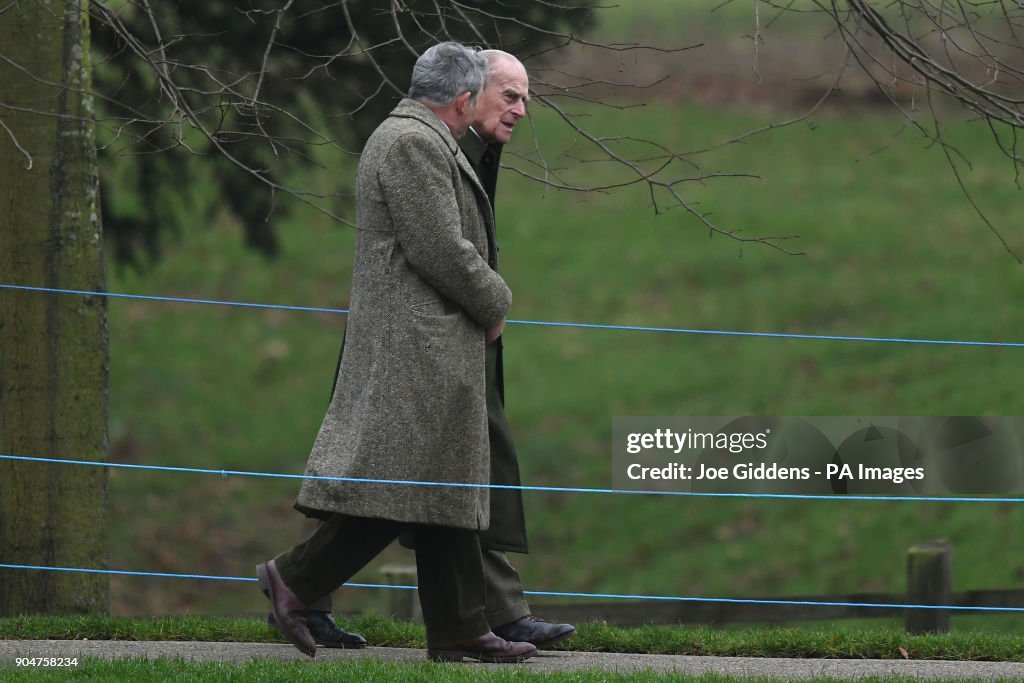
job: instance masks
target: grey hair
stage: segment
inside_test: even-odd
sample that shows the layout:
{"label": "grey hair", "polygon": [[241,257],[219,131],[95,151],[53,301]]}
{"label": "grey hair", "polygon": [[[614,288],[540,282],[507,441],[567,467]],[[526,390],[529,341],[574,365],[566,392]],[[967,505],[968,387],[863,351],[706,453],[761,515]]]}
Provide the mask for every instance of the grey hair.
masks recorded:
{"label": "grey hair", "polygon": [[448,105],[461,94],[468,91],[473,101],[482,89],[485,81],[488,69],[487,59],[478,51],[467,47],[459,43],[448,41],[433,46],[424,52],[417,60],[414,66],[408,98],[441,106]]}

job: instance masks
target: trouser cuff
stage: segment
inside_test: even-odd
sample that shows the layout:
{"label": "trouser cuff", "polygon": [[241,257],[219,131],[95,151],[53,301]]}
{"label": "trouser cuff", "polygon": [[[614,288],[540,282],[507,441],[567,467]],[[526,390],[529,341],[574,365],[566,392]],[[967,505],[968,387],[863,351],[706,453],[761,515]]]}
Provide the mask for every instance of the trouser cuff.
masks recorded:
{"label": "trouser cuff", "polygon": [[323,597],[323,593],[318,593],[310,584],[303,580],[295,564],[291,561],[290,552],[285,552],[274,559],[279,575],[284,583],[307,608],[319,599]]}
{"label": "trouser cuff", "polygon": [[530,615],[531,611],[527,601],[523,599],[511,605],[485,614],[486,620],[490,624],[492,629],[500,627],[518,620]]}
{"label": "trouser cuff", "polygon": [[486,634],[491,630],[487,620],[482,616],[468,622],[457,625],[448,625],[444,628],[432,628],[430,624],[426,623],[426,633],[427,647],[431,649],[449,647],[467,642]]}
{"label": "trouser cuff", "polygon": [[308,604],[309,611],[333,612],[332,597],[331,593],[326,595]]}

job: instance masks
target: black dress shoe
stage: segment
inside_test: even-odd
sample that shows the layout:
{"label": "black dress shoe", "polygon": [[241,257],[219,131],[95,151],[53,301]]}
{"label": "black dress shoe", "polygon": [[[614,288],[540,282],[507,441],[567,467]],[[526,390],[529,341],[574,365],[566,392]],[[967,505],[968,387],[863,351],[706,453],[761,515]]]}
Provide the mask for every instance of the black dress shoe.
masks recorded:
{"label": "black dress shoe", "polygon": [[528,642],[540,649],[545,648],[564,640],[575,634],[576,630],[572,624],[556,624],[548,622],[533,615],[529,615],[518,620],[494,629],[495,634],[506,640]]}
{"label": "black dress shoe", "polygon": [[522,662],[536,654],[537,650],[532,644],[523,642],[509,642],[489,631],[484,635],[466,642],[440,648],[431,648],[427,650],[428,659],[437,662],[461,662],[464,658],[468,658],[489,663],[511,663]]}
{"label": "black dress shoe", "polygon": [[[315,610],[309,610],[307,614],[307,622],[308,628],[315,642],[319,645],[329,648],[352,649],[361,649],[367,646],[367,640],[360,634],[346,631],[337,625],[331,612]],[[272,611],[267,617],[267,621],[270,626],[277,628],[277,623]]]}

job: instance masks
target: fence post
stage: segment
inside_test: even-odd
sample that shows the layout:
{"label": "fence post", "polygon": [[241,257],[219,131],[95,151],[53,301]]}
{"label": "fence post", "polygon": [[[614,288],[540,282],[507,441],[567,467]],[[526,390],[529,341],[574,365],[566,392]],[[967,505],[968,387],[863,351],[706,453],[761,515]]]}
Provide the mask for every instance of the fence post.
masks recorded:
{"label": "fence post", "polygon": [[[908,551],[907,574],[907,604],[934,605],[949,605],[951,600],[952,568],[952,545],[946,539],[915,544]],[[926,609],[907,609],[905,616],[905,628],[908,633],[916,634],[931,633],[947,633],[950,629],[950,614],[948,610]]]}
{"label": "fence post", "polygon": [[[389,605],[391,617],[396,620],[422,622],[422,614],[418,596],[418,590],[400,589],[391,589],[389,597]],[[415,566],[390,564],[380,568],[386,585],[417,585],[417,575]]]}

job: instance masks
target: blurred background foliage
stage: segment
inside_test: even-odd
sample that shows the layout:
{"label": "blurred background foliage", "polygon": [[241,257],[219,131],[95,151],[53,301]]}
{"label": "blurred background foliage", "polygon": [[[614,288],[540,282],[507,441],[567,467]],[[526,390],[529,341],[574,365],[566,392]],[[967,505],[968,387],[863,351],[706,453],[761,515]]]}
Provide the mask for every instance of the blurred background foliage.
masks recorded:
{"label": "blurred background foliage", "polygon": [[[320,148],[331,148],[334,154],[353,154],[395,103],[396,93],[407,89],[415,53],[443,38],[499,46],[527,55],[553,45],[562,33],[583,30],[592,23],[592,10],[532,2],[510,6],[500,0],[488,0],[464,9],[457,3],[415,3],[396,12],[397,3],[374,0],[347,0],[341,3],[248,1],[243,3],[155,2],[117,4],[94,23],[95,87],[100,94],[100,137],[103,209],[108,236],[119,259],[137,267],[160,256],[164,235],[180,231],[184,222],[213,220],[211,210],[195,212],[195,173],[217,188],[218,204],[241,224],[247,245],[268,256],[277,255],[280,245],[275,225],[287,219],[292,206],[267,184],[284,182],[296,168],[309,165]],[[328,190],[324,206],[343,213],[351,202],[339,187]]]}

